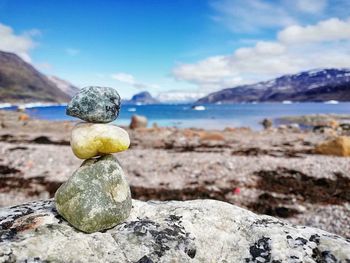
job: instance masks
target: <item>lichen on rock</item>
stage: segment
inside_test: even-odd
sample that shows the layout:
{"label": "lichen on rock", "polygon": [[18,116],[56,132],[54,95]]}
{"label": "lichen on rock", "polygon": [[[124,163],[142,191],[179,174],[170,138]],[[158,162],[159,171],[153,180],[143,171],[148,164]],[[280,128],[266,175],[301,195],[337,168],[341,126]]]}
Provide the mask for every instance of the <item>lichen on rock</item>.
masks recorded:
{"label": "lichen on rock", "polygon": [[133,201],[133,208],[129,217],[122,223],[106,231],[87,234],[76,230],[58,215],[52,200],[34,202],[0,210],[0,262],[143,262],[196,262],[200,263],[211,262],[343,262],[350,262],[350,240],[315,228],[291,225],[285,222],[269,216],[257,215],[249,211],[227,203],[213,200],[206,200],[158,202],[149,202]]}
{"label": "lichen on rock", "polygon": [[79,118],[85,121],[95,123],[108,123],[114,121],[118,117],[120,108],[120,96],[116,89],[108,87],[100,87],[93,86],[89,87],[86,87],[80,90],[79,93],[74,96],[71,101],[68,105],[66,111],[67,115]]}

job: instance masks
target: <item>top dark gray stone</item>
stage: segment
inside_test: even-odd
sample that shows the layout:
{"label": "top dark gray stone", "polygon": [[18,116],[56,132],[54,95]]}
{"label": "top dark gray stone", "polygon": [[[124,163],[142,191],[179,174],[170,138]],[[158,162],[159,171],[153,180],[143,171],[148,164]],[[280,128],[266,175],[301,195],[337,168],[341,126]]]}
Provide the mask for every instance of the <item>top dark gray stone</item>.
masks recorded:
{"label": "top dark gray stone", "polygon": [[76,117],[88,122],[97,123],[108,123],[114,121],[118,117],[120,108],[120,96],[117,91],[113,88],[107,87],[102,87],[92,86],[90,87],[86,87],[80,90],[80,92],[74,96],[68,105],[66,110],[66,114],[70,116]]}

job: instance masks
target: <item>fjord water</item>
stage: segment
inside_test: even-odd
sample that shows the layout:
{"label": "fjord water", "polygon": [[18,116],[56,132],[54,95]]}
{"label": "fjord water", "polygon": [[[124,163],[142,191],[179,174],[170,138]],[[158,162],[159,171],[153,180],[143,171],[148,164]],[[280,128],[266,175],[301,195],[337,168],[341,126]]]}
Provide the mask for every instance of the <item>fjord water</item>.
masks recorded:
{"label": "fjord water", "polygon": [[[200,111],[192,109],[192,104],[170,104],[148,105],[123,105],[120,116],[116,122],[120,125],[128,125],[130,121],[131,116],[135,114],[146,116],[151,124],[156,122],[159,126],[172,126],[184,128],[186,127],[213,129],[222,129],[226,127],[250,127],[254,129],[260,129],[260,121],[265,118],[277,119],[278,117],[289,116],[315,114],[350,114],[350,103],[329,104],[319,103],[295,103],[291,104],[273,103],[261,103],[259,104],[230,104],[218,105],[214,104],[204,105],[205,109]],[[41,119],[54,120],[72,120],[73,118],[65,115],[65,106],[51,106],[47,107],[35,107],[26,110],[33,117]]]}

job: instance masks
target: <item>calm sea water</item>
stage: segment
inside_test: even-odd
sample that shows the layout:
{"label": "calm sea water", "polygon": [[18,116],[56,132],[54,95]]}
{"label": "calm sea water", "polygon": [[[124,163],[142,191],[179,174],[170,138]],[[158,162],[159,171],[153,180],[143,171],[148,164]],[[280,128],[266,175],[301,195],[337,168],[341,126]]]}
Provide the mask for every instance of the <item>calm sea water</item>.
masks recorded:
{"label": "calm sea water", "polygon": [[[260,129],[261,125],[259,123],[264,118],[270,118],[275,119],[282,116],[301,115],[323,113],[350,114],[350,103],[329,104],[317,103],[300,103],[290,104],[268,103],[260,104],[242,104],[220,105],[205,105],[205,110],[201,111],[193,110],[190,105],[185,104],[177,105],[123,105],[121,113],[116,123],[121,125],[125,125],[129,124],[132,115],[137,114],[146,116],[151,124],[156,122],[160,126],[192,127],[212,129],[222,129],[226,127],[250,127],[254,129]],[[72,120],[73,118],[65,115],[65,106],[51,106],[49,107],[39,107],[27,109],[28,113],[35,118],[53,120]]]}

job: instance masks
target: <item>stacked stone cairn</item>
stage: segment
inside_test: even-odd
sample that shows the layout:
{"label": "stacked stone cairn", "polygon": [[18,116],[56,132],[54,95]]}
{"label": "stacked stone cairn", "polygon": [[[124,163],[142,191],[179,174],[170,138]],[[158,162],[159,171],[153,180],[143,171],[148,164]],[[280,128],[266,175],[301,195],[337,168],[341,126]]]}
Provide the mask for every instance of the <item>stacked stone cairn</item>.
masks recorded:
{"label": "stacked stone cairn", "polygon": [[109,123],[113,121],[118,117],[120,108],[120,97],[117,91],[113,88],[101,87],[86,87],[73,97],[66,110],[67,115],[79,118],[85,122],[78,123],[72,130],[71,141],[71,147],[75,155],[81,159],[85,159],[81,166],[73,174],[57,191],[55,195],[56,207],[58,213],[62,216],[74,227],[86,233],[90,233],[111,228],[127,219],[130,213],[132,205],[130,188],[125,178],[124,173],[118,161],[112,154],[126,150],[130,144],[129,134],[121,128]]}

